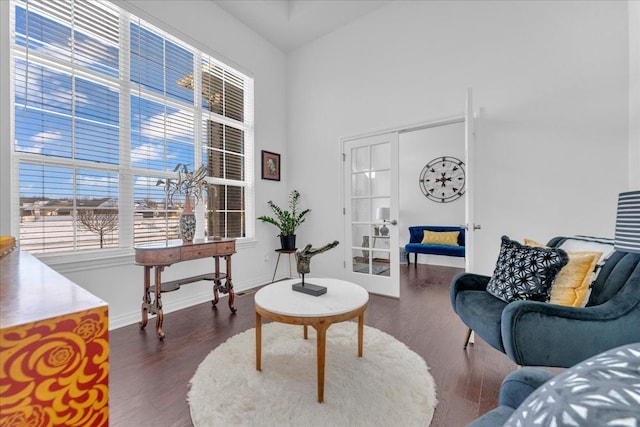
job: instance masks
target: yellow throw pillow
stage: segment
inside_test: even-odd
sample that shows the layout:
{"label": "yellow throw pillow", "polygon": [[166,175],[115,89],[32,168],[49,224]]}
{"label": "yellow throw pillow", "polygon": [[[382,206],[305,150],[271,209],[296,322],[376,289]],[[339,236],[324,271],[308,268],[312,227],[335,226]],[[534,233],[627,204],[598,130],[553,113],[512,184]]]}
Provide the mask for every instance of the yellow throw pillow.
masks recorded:
{"label": "yellow throw pillow", "polygon": [[424,230],[423,239],[421,243],[424,244],[447,245],[455,246],[459,246],[457,242],[460,231],[444,232],[437,232],[426,230]]}
{"label": "yellow throw pillow", "polygon": [[[588,297],[591,283],[592,282],[594,270],[603,252],[575,252],[567,251],[569,259],[568,263],[563,267],[556,277],[551,288],[550,299],[550,303],[566,306],[579,307],[584,306],[585,299]],[[524,244],[528,246],[541,247],[547,246],[525,238]]]}

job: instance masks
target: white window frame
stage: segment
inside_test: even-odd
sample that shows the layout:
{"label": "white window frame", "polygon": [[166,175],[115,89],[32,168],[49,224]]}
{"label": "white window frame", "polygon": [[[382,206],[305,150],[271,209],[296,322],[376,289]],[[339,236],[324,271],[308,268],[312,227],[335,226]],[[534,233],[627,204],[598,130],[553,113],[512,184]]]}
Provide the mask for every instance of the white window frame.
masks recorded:
{"label": "white window frame", "polygon": [[[130,151],[131,141],[130,120],[132,108],[131,95],[143,94],[144,98],[161,101],[166,104],[192,109],[194,113],[194,162],[201,162],[202,145],[201,124],[205,116],[214,114],[217,122],[231,125],[244,131],[244,186],[245,237],[238,238],[238,248],[255,246],[255,211],[254,110],[254,89],[252,76],[217,59],[218,55],[181,34],[179,38],[171,34],[180,34],[175,30],[162,28],[154,23],[151,18],[138,12],[130,13],[116,3],[121,15],[119,32],[126,35],[120,42],[120,79],[114,79],[88,69],[79,71],[91,81],[106,82],[120,91],[120,157],[117,165],[91,163],[91,170],[101,169],[119,174],[119,247],[91,250],[78,250],[65,252],[35,254],[41,259],[51,265],[60,267],[65,272],[84,270],[104,266],[113,266],[131,263],[133,252],[133,176],[139,174],[150,175],[150,170],[131,167]],[[201,92],[194,89],[194,103],[190,107],[147,90],[132,90],[129,73],[129,26],[131,21],[139,18],[164,37],[180,46],[186,48],[194,54],[194,63],[198,65],[202,54],[211,58],[220,66],[244,77],[245,119],[243,123],[201,109]],[[0,2],[1,41],[0,61],[8,72],[2,72],[0,100],[4,114],[0,120],[2,141],[0,164],[2,183],[0,187],[0,197],[12,202],[1,208],[1,234],[20,235],[20,224],[19,165],[21,161],[38,159],[38,163],[42,163],[42,156],[15,151],[15,60],[26,58],[26,49],[15,45],[15,5],[13,1]],[[57,63],[55,59],[30,51],[28,60],[37,59],[39,63]],[[82,161],[74,160],[65,161],[54,158],[45,160],[45,164],[80,165]],[[209,183],[238,186],[238,181],[219,178],[208,178]],[[196,210],[200,223],[204,223],[204,207],[200,203]],[[196,82],[200,81],[200,67],[194,67],[194,78]],[[166,177],[166,171],[153,171],[158,178]],[[61,66],[67,67],[66,63],[59,61]],[[131,201],[123,198],[131,196]],[[6,221],[8,215],[11,221]]]}

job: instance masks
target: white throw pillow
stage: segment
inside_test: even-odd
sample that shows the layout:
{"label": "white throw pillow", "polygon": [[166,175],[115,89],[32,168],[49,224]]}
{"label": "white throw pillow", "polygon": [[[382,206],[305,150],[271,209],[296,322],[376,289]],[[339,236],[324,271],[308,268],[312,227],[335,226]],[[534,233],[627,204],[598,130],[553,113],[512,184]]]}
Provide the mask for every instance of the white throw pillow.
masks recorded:
{"label": "white throw pillow", "polygon": [[611,256],[615,250],[614,244],[605,243],[593,240],[588,240],[585,238],[568,238],[558,247],[566,251],[579,252],[583,252],[587,251],[592,252],[603,252],[598,264],[602,264]]}

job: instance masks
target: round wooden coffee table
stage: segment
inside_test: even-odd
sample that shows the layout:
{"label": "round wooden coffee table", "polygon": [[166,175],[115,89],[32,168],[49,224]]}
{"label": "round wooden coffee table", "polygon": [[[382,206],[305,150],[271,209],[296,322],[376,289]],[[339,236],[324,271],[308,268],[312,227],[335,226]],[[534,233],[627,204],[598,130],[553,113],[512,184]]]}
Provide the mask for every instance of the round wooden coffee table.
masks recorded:
{"label": "round wooden coffee table", "polygon": [[261,371],[261,336],[262,316],[277,322],[304,326],[303,337],[307,340],[307,327],[312,326],[317,332],[317,386],[318,402],[322,403],[324,399],[324,380],[326,337],[326,331],[332,324],[358,318],[358,357],[362,357],[363,349],[364,312],[367,308],[369,296],[367,291],[359,285],[341,280],[328,278],[307,278],[305,282],[327,287],[327,292],[317,297],[292,290],[292,285],[300,282],[300,278],[282,281],[268,285],[258,291],[255,295],[256,327],[256,369]]}

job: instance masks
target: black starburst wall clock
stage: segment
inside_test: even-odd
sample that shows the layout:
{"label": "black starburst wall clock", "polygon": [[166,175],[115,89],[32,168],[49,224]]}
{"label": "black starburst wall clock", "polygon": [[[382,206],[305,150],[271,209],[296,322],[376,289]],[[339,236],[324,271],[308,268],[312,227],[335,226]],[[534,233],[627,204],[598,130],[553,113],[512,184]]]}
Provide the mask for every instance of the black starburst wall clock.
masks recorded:
{"label": "black starburst wall clock", "polygon": [[451,202],[459,198],[464,194],[465,188],[465,177],[464,162],[456,158],[447,156],[432,159],[423,169],[420,175],[419,181],[420,187],[424,195],[429,199],[436,202],[444,203]]}

